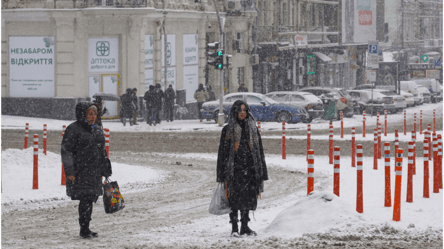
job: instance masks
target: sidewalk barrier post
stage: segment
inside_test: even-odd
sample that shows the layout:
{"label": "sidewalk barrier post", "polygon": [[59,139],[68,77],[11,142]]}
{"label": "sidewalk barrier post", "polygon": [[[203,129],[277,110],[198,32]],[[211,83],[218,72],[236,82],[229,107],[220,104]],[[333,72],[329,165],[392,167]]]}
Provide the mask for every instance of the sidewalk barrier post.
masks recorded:
{"label": "sidewalk barrier post", "polygon": [[413,150],[413,175],[416,175],[416,132],[414,131],[412,131],[412,137],[413,147],[414,145]]}
{"label": "sidewalk barrier post", "polygon": [[377,112],[377,116],[376,123],[377,127],[379,124],[379,120],[380,114],[381,113]]}
{"label": "sidewalk barrier post", "polygon": [[422,134],[423,127],[422,114],[422,110],[420,110],[420,120],[419,133]]}
{"label": "sidewalk barrier post", "polygon": [[381,159],[382,155],[381,150],[382,145],[381,147],[381,129],[382,129],[381,125],[382,127],[381,123],[378,123],[378,159]]}
{"label": "sidewalk barrier post", "polygon": [[38,152],[38,136],[36,133],[34,136],[34,141],[33,158],[33,189],[38,189]]}
{"label": "sidewalk barrier post", "polygon": [[24,146],[24,149],[27,149],[28,147],[28,139],[29,127],[29,123],[26,123],[25,130]]}
{"label": "sidewalk barrier post", "polygon": [[366,129],[366,111],[363,111],[363,125],[362,129],[363,129],[362,133],[362,137],[365,137]]}
{"label": "sidewalk barrier post", "polygon": [[110,129],[106,128],[104,130],[105,142],[105,146],[108,159],[109,157],[109,130]]}
{"label": "sidewalk barrier post", "polygon": [[407,133],[407,124],[406,121],[407,123],[406,118],[406,110],[404,110],[404,135],[408,134]]}
{"label": "sidewalk barrier post", "polygon": [[285,141],[286,143],[285,136],[285,121],[282,121],[282,159],[286,159],[286,145]]}
{"label": "sidewalk barrier post", "polygon": [[259,120],[257,123],[258,130],[261,135],[261,123]]}
{"label": "sidewalk barrier post", "polygon": [[413,146],[414,146],[412,141],[409,141],[408,144],[408,158],[407,181],[407,193],[406,202],[413,202]]}
{"label": "sidewalk barrier post", "polygon": [[416,134],[417,128],[417,120],[416,113],[414,113],[414,130]]}
{"label": "sidewalk barrier post", "polygon": [[363,148],[361,144],[358,144],[357,147],[357,200],[356,211],[359,213],[363,213],[363,165]]}
{"label": "sidewalk barrier post", "polygon": [[343,113],[341,110],[340,114],[341,124],[341,135],[340,133],[341,137],[342,139],[344,136],[344,132],[343,128],[344,130],[343,121]]}
{"label": "sidewalk barrier post", "polygon": [[385,117],[384,124],[384,135],[386,138],[387,134],[387,122],[388,124],[387,119],[387,110],[385,110],[384,113]]}
{"label": "sidewalk barrier post", "polygon": [[439,179],[438,177],[439,188],[442,189],[443,187],[442,170],[442,138],[441,134],[439,134],[437,135],[438,139],[438,152],[437,156],[438,162],[438,173]]}
{"label": "sidewalk barrier post", "polygon": [[43,131],[43,151],[44,155],[47,155],[47,124],[44,124]]}
{"label": "sidewalk barrier post", "polygon": [[[398,150],[399,146],[399,140],[398,131],[396,128],[395,133],[395,147],[394,145],[395,149],[395,161],[396,163],[396,158],[397,154],[396,151]],[[395,168],[394,170],[396,173],[396,167],[393,168]]]}
{"label": "sidewalk barrier post", "polygon": [[391,176],[390,169],[390,144],[389,142],[385,142],[384,145],[384,152],[385,158],[384,156],[385,162],[385,199],[384,206],[386,207],[390,207],[391,205],[391,185],[390,180]]}
{"label": "sidewalk barrier post", "polygon": [[[62,167],[61,171],[62,169],[61,176],[61,185],[66,185],[66,178],[64,170],[63,161],[62,163]],[[63,125],[62,134],[62,139],[63,137],[66,129],[66,125]]]}
{"label": "sidewalk barrier post", "polygon": [[403,153],[403,149],[398,149],[396,153],[397,153],[396,162],[396,169],[395,190],[394,199],[393,220],[395,221],[400,221],[401,213],[401,193],[402,173],[402,169]]}
{"label": "sidewalk barrier post", "polygon": [[356,153],[355,149],[356,151],[355,138],[355,129],[356,128],[352,127],[352,136],[351,145],[352,149],[351,152],[352,150],[351,159],[351,165],[352,167],[356,167],[356,162],[355,164],[356,158]]}
{"label": "sidewalk barrier post", "polygon": [[332,122],[330,122],[329,135],[329,164],[333,164],[333,144],[334,146],[333,141],[333,126]]}
{"label": "sidewalk barrier post", "polygon": [[335,146],[334,149],[334,185],[333,190],[334,188],[334,194],[338,196],[339,198],[340,194],[340,148],[339,146]]}
{"label": "sidewalk barrier post", "polygon": [[427,129],[429,135],[428,136],[430,152],[429,155],[429,161],[433,160],[432,159],[433,152],[431,151],[433,150],[432,143],[432,137],[431,124],[428,124]]}
{"label": "sidewalk barrier post", "polygon": [[378,163],[377,158],[378,160],[378,133],[377,129],[374,129],[374,165],[373,169],[376,170],[378,169]]}
{"label": "sidewalk barrier post", "polygon": [[308,161],[308,152],[311,148],[311,126],[309,123],[307,126],[307,158],[306,158]]}
{"label": "sidewalk barrier post", "polygon": [[423,144],[423,150],[424,148],[423,156],[424,170],[424,174],[423,193],[423,197],[425,198],[429,198],[429,163],[428,156],[429,152],[428,141],[427,139],[424,139]]}
{"label": "sidewalk barrier post", "polygon": [[307,195],[309,195],[314,189],[314,150],[312,149],[311,148],[308,152],[307,157],[308,155],[308,167],[307,184]]}
{"label": "sidewalk barrier post", "polygon": [[436,120],[435,109],[433,109],[433,132],[436,133]]}
{"label": "sidewalk barrier post", "polygon": [[433,170],[434,179],[433,183],[434,181],[433,193],[439,193],[439,174],[438,169],[439,167],[437,157],[438,149],[437,138],[435,133],[433,133],[433,166],[434,172]]}

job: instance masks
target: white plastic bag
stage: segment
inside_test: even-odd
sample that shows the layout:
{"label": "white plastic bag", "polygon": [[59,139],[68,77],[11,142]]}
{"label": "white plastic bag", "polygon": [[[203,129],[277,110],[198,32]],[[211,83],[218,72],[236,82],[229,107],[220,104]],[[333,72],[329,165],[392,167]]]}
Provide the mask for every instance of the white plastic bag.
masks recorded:
{"label": "white plastic bag", "polygon": [[223,185],[223,183],[219,183],[215,189],[213,195],[209,208],[209,212],[210,214],[219,215],[227,214],[231,212],[231,208],[229,206],[228,200],[225,199],[225,191]]}

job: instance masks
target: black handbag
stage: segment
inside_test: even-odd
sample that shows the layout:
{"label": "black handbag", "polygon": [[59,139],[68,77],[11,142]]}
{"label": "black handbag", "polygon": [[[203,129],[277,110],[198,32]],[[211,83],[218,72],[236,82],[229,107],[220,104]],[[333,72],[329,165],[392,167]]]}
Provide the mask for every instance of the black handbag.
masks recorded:
{"label": "black handbag", "polygon": [[124,200],[120,192],[119,186],[117,182],[115,181],[110,182],[109,178],[106,178],[103,187],[104,192],[103,197],[103,202],[106,214],[107,213],[114,213],[124,208],[125,206]]}

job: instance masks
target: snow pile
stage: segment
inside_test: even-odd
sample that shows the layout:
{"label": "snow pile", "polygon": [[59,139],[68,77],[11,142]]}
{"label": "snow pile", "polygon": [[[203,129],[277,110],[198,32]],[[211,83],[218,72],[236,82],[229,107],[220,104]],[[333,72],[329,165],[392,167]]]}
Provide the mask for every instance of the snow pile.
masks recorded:
{"label": "snow pile", "polygon": [[[38,161],[38,189],[32,189],[33,185],[33,147],[26,149],[8,149],[2,152],[2,204],[18,201],[39,200],[45,200],[49,199],[53,200],[64,199],[69,199],[66,195],[66,187],[61,184],[61,155],[47,151],[47,155],[43,155],[43,150],[39,150]],[[110,179],[118,182],[123,193],[136,192],[141,191],[149,185],[159,182],[166,177],[166,172],[152,169],[148,167],[130,165],[118,163],[112,163],[113,175]]]}
{"label": "snow pile", "polygon": [[278,214],[268,227],[264,231],[266,234],[278,236],[283,235],[294,237],[301,236],[306,233],[325,232],[329,229],[345,223],[361,223],[366,221],[351,207],[344,200],[329,192],[312,191],[307,197],[304,197]]}

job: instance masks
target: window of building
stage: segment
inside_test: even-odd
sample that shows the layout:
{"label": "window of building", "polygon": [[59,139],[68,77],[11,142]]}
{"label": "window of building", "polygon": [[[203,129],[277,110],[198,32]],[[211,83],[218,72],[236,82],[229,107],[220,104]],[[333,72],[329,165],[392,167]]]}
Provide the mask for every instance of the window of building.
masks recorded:
{"label": "window of building", "polygon": [[244,79],[244,67],[240,67],[239,66],[237,75],[238,81],[239,86],[243,84],[245,84]]}

